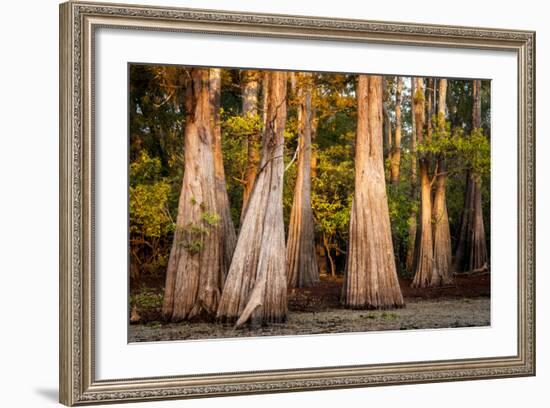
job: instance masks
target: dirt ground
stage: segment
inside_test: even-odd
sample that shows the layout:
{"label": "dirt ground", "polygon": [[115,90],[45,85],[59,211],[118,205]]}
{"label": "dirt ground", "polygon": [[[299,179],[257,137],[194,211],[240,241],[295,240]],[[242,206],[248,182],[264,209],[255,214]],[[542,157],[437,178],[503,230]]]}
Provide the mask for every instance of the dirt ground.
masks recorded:
{"label": "dirt ground", "polygon": [[159,292],[160,288],[149,288],[147,294],[134,303],[139,320],[129,326],[129,342],[261,336],[296,335],[389,330],[398,330],[484,326],[490,325],[490,274],[457,277],[454,286],[430,289],[411,289],[409,279],[399,279],[406,304],[406,308],[387,311],[353,310],[344,309],[338,304],[342,279],[326,277],[315,287],[306,289],[294,289],[289,291],[289,313],[287,322],[263,327],[247,327],[236,330],[230,325],[225,325],[200,319],[191,322],[171,323],[162,322],[160,314]]}

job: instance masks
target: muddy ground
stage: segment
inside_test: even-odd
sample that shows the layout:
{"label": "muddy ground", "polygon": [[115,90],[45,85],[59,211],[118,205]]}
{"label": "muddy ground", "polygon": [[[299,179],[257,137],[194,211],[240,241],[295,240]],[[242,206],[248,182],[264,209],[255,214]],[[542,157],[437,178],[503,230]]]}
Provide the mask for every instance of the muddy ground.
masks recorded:
{"label": "muddy ground", "polygon": [[490,274],[457,277],[455,285],[443,288],[425,289],[411,289],[409,279],[399,279],[406,304],[406,308],[388,311],[348,310],[341,307],[339,301],[341,278],[324,277],[317,286],[307,289],[295,289],[289,291],[289,313],[287,322],[266,327],[246,327],[235,331],[231,325],[223,325],[199,318],[192,322],[166,323],[161,320],[162,288],[157,285],[151,285],[132,288],[132,304],[134,323],[129,326],[129,342],[260,336],[313,334],[389,330],[397,330],[483,326],[490,326]]}

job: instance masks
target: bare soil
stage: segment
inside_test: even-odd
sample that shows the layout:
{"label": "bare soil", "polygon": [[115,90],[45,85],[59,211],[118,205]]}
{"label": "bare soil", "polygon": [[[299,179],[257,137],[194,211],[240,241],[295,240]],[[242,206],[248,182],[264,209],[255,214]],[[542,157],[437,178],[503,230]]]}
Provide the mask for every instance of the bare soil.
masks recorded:
{"label": "bare soil", "polygon": [[[159,305],[136,305],[139,321],[129,326],[129,342],[135,342],[240,337],[294,335],[352,332],[467,327],[490,325],[490,274],[457,277],[454,286],[429,289],[415,289],[410,287],[411,279],[399,279],[406,304],[406,308],[386,311],[352,310],[341,308],[339,301],[342,279],[338,278],[324,277],[320,283],[314,287],[305,289],[294,289],[289,291],[289,313],[287,322],[263,327],[246,327],[236,330],[231,325],[215,323],[205,318],[198,318],[191,322],[167,323],[161,320]],[[162,288],[157,285],[150,285],[147,290],[162,293]],[[139,293],[138,288],[132,288],[134,294]]]}

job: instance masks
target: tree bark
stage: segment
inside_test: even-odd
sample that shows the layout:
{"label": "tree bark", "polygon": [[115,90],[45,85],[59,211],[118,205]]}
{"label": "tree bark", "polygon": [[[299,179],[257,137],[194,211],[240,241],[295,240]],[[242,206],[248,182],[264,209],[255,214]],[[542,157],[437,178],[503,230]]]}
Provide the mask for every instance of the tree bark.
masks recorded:
{"label": "tree bark", "polygon": [[[413,287],[427,287],[436,284],[435,279],[433,256],[432,217],[431,186],[431,181],[429,175],[429,162],[425,154],[419,158],[420,194],[420,221],[417,227],[415,250],[415,275],[412,284]],[[424,136],[423,132],[426,119],[425,113],[426,109],[424,82],[423,78],[414,78],[415,84],[415,93],[413,103],[415,122],[416,139],[421,144],[424,140]],[[428,94],[428,107],[427,111],[429,115],[431,108],[429,93]],[[427,127],[426,139],[432,136]]]}
{"label": "tree bark", "polygon": [[[452,263],[451,241],[449,221],[446,202],[446,165],[444,156],[440,155],[437,160],[437,174],[435,174],[435,187],[433,207],[433,217],[434,265],[435,270],[440,278],[440,283],[444,285],[451,284],[453,281],[451,269]],[[446,124],[446,109],[447,79],[439,79],[438,83],[437,126],[439,132],[444,132]]]}
{"label": "tree bark", "polygon": [[431,181],[429,175],[429,164],[427,159],[423,158],[419,160],[420,192],[421,197],[420,222],[417,228],[417,240],[415,249],[418,253],[415,255],[416,261],[415,275],[412,284],[413,287],[427,287],[439,285],[438,275],[435,270],[433,255],[432,224]]}
{"label": "tree bark", "polygon": [[[411,173],[410,178],[411,186],[410,195],[412,203],[416,203],[417,199],[417,150],[416,146],[417,142],[416,124],[414,108],[414,98],[416,93],[415,80],[412,76],[411,79],[411,105],[412,109],[411,118],[411,126],[412,130],[411,139]],[[414,272],[416,262],[415,257],[415,249],[417,230],[417,209],[413,205],[408,222],[408,243],[406,265],[407,272]]]}
{"label": "tree bark", "polygon": [[[482,271],[488,269],[488,258],[482,210],[481,183],[481,177],[473,172],[468,170],[467,175],[467,183],[464,208],[459,233],[459,238],[456,251],[454,268],[456,272],[463,272]],[[473,101],[472,130],[481,129],[481,80],[473,80]]]}
{"label": "tree bark", "polygon": [[355,161],[355,194],[351,211],[349,241],[342,301],[345,306],[351,308],[383,308],[402,307],[404,304],[397,277],[386,192],[383,156],[383,97],[382,80],[380,76],[359,75],[357,90],[357,129]]}
{"label": "tree bark", "polygon": [[401,115],[402,89],[403,84],[402,77],[397,77],[396,88],[395,113],[395,120],[396,122],[394,136],[394,140],[390,157],[390,177],[392,184],[397,184],[399,181],[400,166],[401,158],[401,132],[402,134]]}
{"label": "tree bark", "polygon": [[[250,134],[246,142],[247,158],[247,162],[245,174],[245,181],[243,195],[243,203],[241,213],[241,225],[248,205],[248,203],[256,178],[260,161],[260,132]],[[260,74],[256,71],[243,71],[242,110],[243,117],[253,121],[258,114],[258,100],[259,82]]]}
{"label": "tree bark", "polygon": [[213,146],[216,196],[217,206],[220,219],[219,223],[220,229],[220,246],[222,282],[227,274],[229,269],[236,243],[236,237],[235,228],[231,216],[229,200],[226,185],[226,181],[223,160],[220,115],[221,89],[221,69],[210,69],[210,99],[212,110],[212,120]]}
{"label": "tree bark", "polygon": [[184,148],[185,165],[173,243],[168,263],[163,308],[163,316],[173,322],[191,318],[201,313],[214,314],[218,305],[221,288],[220,230],[217,221],[218,216],[215,183],[215,167],[212,146],[211,111],[209,89],[209,69],[190,69],[191,78],[186,90],[186,114]]}
{"label": "tree bark", "polygon": [[312,91],[313,81],[310,73],[302,73],[297,79],[299,107],[298,114],[298,147],[297,172],[293,204],[290,217],[287,247],[287,270],[289,287],[310,287],[319,281],[319,271],[317,265],[315,250],[314,220],[311,205],[311,164],[312,110]]}
{"label": "tree bark", "polygon": [[266,124],[264,132],[261,164],[254,187],[250,196],[249,207],[244,217],[233,258],[221,298],[217,314],[219,319],[225,321],[237,320],[235,326],[239,327],[250,321],[253,325],[284,321],[287,314],[287,291],[285,249],[282,196],[284,165],[283,161],[284,133],[286,118],[286,73],[273,71],[268,73]]}

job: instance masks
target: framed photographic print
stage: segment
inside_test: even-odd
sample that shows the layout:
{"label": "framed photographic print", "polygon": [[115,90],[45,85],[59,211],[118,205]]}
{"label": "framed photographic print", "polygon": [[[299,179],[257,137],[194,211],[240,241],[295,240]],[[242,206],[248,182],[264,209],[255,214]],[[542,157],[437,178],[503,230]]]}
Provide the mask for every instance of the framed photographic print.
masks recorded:
{"label": "framed photographic print", "polygon": [[535,371],[535,122],[535,32],[444,26],[81,2],[67,2],[60,6],[60,398],[65,405],[324,389],[534,375]]}

